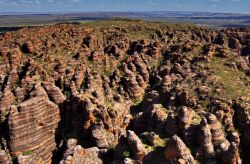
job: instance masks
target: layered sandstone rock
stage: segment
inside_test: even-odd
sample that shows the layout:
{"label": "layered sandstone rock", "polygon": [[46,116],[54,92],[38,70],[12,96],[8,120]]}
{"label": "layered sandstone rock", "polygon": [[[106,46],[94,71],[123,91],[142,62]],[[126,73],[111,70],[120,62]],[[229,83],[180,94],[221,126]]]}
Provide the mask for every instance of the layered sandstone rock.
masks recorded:
{"label": "layered sandstone rock", "polygon": [[12,92],[11,92],[7,87],[1,95],[0,98],[0,114],[1,120],[4,120],[4,118],[9,112],[9,108],[11,104],[12,104],[14,100],[14,96]]}
{"label": "layered sandstone rock", "polygon": [[5,47],[1,48],[0,49],[0,56],[4,58],[6,57],[9,51],[9,48]]}
{"label": "layered sandstone rock", "polygon": [[66,72],[66,66],[62,61],[58,61],[60,62],[55,66],[55,71],[59,73],[58,74],[61,76],[64,76]]}
{"label": "layered sandstone rock", "polygon": [[139,137],[132,131],[129,130],[127,134],[127,141],[129,146],[131,150],[134,154],[136,159],[140,159],[139,160],[143,159],[143,158],[146,154],[147,153],[145,148]]}
{"label": "layered sandstone rock", "polygon": [[42,85],[45,89],[50,99],[58,105],[63,103],[64,102],[66,98],[65,97],[62,93],[60,89],[52,83],[47,82],[43,82]]}
{"label": "layered sandstone rock", "polygon": [[172,137],[171,137],[169,141],[167,142],[165,150],[164,155],[166,159],[171,161],[178,160],[183,160],[185,164],[186,161],[187,162],[191,164],[194,164],[195,162],[193,157],[190,151],[186,146],[184,142],[177,136],[176,135]]}
{"label": "layered sandstone rock", "polygon": [[203,156],[205,160],[211,160],[209,159],[214,158],[215,153],[212,141],[212,135],[210,127],[207,122],[206,118],[203,118],[200,124],[200,129],[198,135],[199,133],[199,144],[201,145],[201,149]]}
{"label": "layered sandstone rock", "polygon": [[99,148],[108,148],[109,145],[105,134],[105,129],[101,126],[98,126],[94,127],[91,131],[91,139],[90,139],[93,144]]}
{"label": "layered sandstone rock", "polygon": [[[249,104],[248,95],[250,58],[249,57],[249,29],[232,29],[214,30],[186,25],[169,26],[153,22],[113,20],[107,23],[79,24],[62,24],[30,28],[24,28],[16,32],[10,32],[0,36],[0,108],[2,119],[0,123],[0,162],[8,163],[9,159],[15,158],[17,163],[55,163],[59,160],[64,163],[195,163],[191,151],[199,163],[240,163],[239,150],[246,154],[242,159],[244,163],[249,163],[248,154],[249,144]],[[243,95],[247,98],[237,99]]]}
{"label": "layered sandstone rock", "polygon": [[[39,96],[40,97],[35,97],[23,102],[17,106],[11,106],[10,113],[8,119],[8,129],[10,132],[8,135],[9,140],[8,140],[10,151],[13,156],[17,156],[22,155],[18,158],[24,163],[30,161],[37,162],[42,161],[46,163],[51,163],[52,151],[56,148],[55,137],[57,128],[60,120],[60,116],[59,109],[57,105],[51,102],[45,97]],[[22,156],[30,155],[32,158]]]}
{"label": "layered sandstone rock", "polygon": [[20,65],[21,59],[22,54],[19,47],[17,46],[16,46],[12,49],[11,50],[9,56],[8,54],[9,62],[12,68],[16,68],[15,67]]}
{"label": "layered sandstone rock", "polygon": [[225,149],[229,146],[229,142],[227,141],[225,137],[225,133],[223,132],[221,123],[217,120],[216,116],[212,114],[207,114],[207,121],[210,126],[210,128],[212,136],[212,142],[215,147],[215,149],[216,149],[220,148]]}
{"label": "layered sandstone rock", "polygon": [[27,92],[26,88],[23,88],[19,87],[15,89],[15,95],[18,102],[20,102],[24,101],[26,96]]}
{"label": "layered sandstone rock", "polygon": [[178,109],[178,130],[179,134],[183,137],[183,140],[187,143],[193,143],[193,137],[194,137],[197,130],[197,128],[192,124],[194,119],[195,113],[192,109],[184,106]]}
{"label": "layered sandstone rock", "polygon": [[250,102],[248,99],[239,99],[235,101],[234,106],[236,118],[236,121],[238,125],[239,130],[242,132],[242,138],[241,142],[243,143],[244,147],[245,147],[249,148],[250,144],[249,140],[250,136],[250,130],[249,132],[250,126],[249,120],[250,120],[249,112],[248,112],[250,108],[249,102]]}
{"label": "layered sandstone rock", "polygon": [[97,48],[98,44],[97,46],[98,42],[97,44],[97,37],[93,35],[90,35],[86,36],[83,40],[83,42],[86,46],[92,50],[95,50],[93,49]]}

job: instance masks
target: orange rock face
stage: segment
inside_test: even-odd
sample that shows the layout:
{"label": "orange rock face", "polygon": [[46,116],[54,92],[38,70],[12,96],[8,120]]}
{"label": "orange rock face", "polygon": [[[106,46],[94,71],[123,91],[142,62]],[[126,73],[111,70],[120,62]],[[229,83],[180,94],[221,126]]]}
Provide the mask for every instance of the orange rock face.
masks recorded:
{"label": "orange rock face", "polygon": [[34,158],[39,161],[39,159],[47,163],[51,162],[52,151],[56,148],[55,136],[58,126],[60,119],[60,112],[58,106],[50,101],[45,97],[35,97],[23,102],[17,106],[11,106],[10,113],[8,119],[8,128],[11,132],[9,135],[9,139],[8,143],[10,146],[10,153],[14,156],[22,155],[25,156],[29,151],[29,154],[33,154]]}
{"label": "orange rock face", "polygon": [[193,156],[192,156],[190,151],[186,146],[184,142],[177,136],[176,135],[172,137],[171,137],[169,141],[167,142],[167,146],[166,146],[164,154],[165,158],[169,160],[173,160],[175,159],[179,161],[180,160],[182,160],[189,163],[194,164],[195,162]]}

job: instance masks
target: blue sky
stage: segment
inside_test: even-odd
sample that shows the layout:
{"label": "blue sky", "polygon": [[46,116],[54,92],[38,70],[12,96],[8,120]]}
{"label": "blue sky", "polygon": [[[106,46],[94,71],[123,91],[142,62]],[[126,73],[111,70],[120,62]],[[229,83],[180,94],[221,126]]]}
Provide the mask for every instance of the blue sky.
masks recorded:
{"label": "blue sky", "polygon": [[200,11],[221,12],[244,13],[250,13],[250,0],[0,0],[0,12],[65,12],[88,11]]}

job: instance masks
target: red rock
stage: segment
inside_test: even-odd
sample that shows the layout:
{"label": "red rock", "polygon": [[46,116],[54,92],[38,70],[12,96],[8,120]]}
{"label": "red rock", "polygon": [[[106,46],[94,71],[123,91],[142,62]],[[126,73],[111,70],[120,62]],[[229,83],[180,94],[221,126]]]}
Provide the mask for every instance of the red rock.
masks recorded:
{"label": "red rock", "polygon": [[83,39],[83,43],[89,48],[92,50],[95,50],[93,49],[97,48],[97,40],[96,36],[92,35],[89,35]]}
{"label": "red rock", "polygon": [[100,126],[95,126],[91,131],[91,137],[90,139],[93,144],[94,142],[94,146],[97,146],[99,148],[108,148],[109,145],[106,138],[105,133],[106,133],[104,128]]}
{"label": "red rock", "polygon": [[27,93],[27,90],[24,88],[19,87],[15,89],[15,95],[19,103],[20,102],[21,102],[25,100],[25,97]]}
{"label": "red rock", "polygon": [[63,103],[64,102],[66,98],[65,97],[59,88],[53,84],[48,82],[43,82],[42,85],[46,91],[50,99],[58,105]]}
{"label": "red rock", "polygon": [[191,124],[194,118],[195,114],[195,112],[190,108],[183,106],[178,109],[178,129],[180,132],[181,136],[182,136],[184,141],[187,143],[191,143],[193,139],[193,132],[194,134],[192,127],[191,129]]}
{"label": "red rock", "polygon": [[26,42],[25,44],[23,44],[22,48],[23,52],[27,53],[31,53],[34,52],[34,47],[32,42],[30,41]]}
{"label": "red rock", "polygon": [[0,56],[4,58],[8,55],[9,49],[10,48],[4,47],[2,48],[0,48]]}
{"label": "red rock", "polygon": [[59,65],[58,63],[55,67],[55,71],[59,73],[58,74],[61,76],[64,76],[66,71],[66,65],[61,61],[60,60]]}
{"label": "red rock", "polygon": [[0,94],[0,114],[1,120],[4,119],[5,116],[9,113],[9,109],[10,105],[14,102],[14,96],[12,92],[10,90],[6,89],[5,89],[3,93],[4,94]]}
{"label": "red rock", "polygon": [[177,134],[178,128],[178,124],[176,115],[174,115],[174,114],[171,110],[168,114],[165,125],[165,129],[167,136],[172,136]]}
{"label": "red rock", "polygon": [[134,154],[137,159],[142,160],[143,158],[147,153],[145,148],[139,137],[132,131],[128,130],[127,135],[127,141],[129,146],[131,150]]}
{"label": "red rock", "polygon": [[166,144],[164,155],[167,160],[172,161],[181,159],[188,163],[193,164],[195,163],[193,156],[192,156],[190,151],[186,146],[184,142],[177,136],[175,135],[168,140]]}
{"label": "red rock", "polygon": [[22,54],[18,46],[15,46],[12,50],[11,48],[10,54],[8,56],[10,63],[11,67],[14,68],[15,68],[15,67],[20,65],[21,59]]}
{"label": "red rock", "polygon": [[250,120],[249,113],[246,111],[249,111],[250,107],[250,100],[246,98],[247,99],[239,99],[235,100],[234,105],[235,116],[235,120],[238,125],[238,127],[241,133],[242,133],[242,137],[241,141],[242,145],[246,146],[246,147],[250,146],[250,122],[249,124]]}
{"label": "red rock", "polygon": [[11,106],[10,113],[8,119],[8,129],[11,133],[7,135],[9,135],[8,146],[9,144],[10,151],[13,156],[17,156],[22,154],[25,156],[28,151],[31,157],[32,155],[32,159],[28,157],[22,157],[20,160],[24,161],[24,164],[28,160],[33,160],[33,157],[39,161],[41,156],[43,162],[51,163],[52,152],[56,147],[55,136],[55,132],[58,127],[58,124],[60,120],[60,113],[59,109],[57,105],[51,102],[47,98],[40,96],[42,97],[35,97],[23,102],[18,106]]}
{"label": "red rock", "polygon": [[204,118],[203,118],[200,124],[199,138],[199,142],[201,146],[201,150],[203,154],[203,156],[205,160],[210,160],[208,159],[214,158],[215,153],[212,141],[212,134],[210,128],[210,126],[208,124],[206,119]]}
{"label": "red rock", "polygon": [[230,146],[227,151],[223,152],[223,154],[221,156],[221,162],[225,164],[240,164],[242,163],[239,153],[237,145],[234,142],[230,144]]}
{"label": "red rock", "polygon": [[207,121],[210,126],[211,131],[212,135],[212,141],[214,146],[216,147],[220,147],[222,143],[226,146],[226,147],[230,145],[228,145],[228,141],[226,140],[224,132],[223,132],[221,123],[217,120],[216,116],[212,114],[207,114],[206,119],[207,117]]}
{"label": "red rock", "polygon": [[86,149],[83,148],[79,145],[77,145],[74,149],[74,151],[72,155],[69,155],[59,163],[62,164],[71,164],[69,163],[76,164],[100,164],[104,163],[102,161],[99,157],[99,152],[100,150],[98,148],[94,147]]}
{"label": "red rock", "polygon": [[45,161],[41,158],[43,157],[41,157],[36,154],[31,154],[29,155],[19,155],[17,158],[18,164],[22,164],[35,163],[40,164],[44,162]]}
{"label": "red rock", "polygon": [[0,164],[11,164],[12,161],[11,160],[9,156],[4,150],[0,150]]}

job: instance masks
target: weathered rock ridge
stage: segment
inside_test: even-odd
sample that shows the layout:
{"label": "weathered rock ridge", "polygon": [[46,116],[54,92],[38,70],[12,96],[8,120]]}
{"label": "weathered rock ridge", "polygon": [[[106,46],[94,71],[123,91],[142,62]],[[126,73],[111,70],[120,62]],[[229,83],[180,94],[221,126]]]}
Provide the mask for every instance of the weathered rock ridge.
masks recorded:
{"label": "weathered rock ridge", "polygon": [[249,163],[250,133],[250,29],[233,29],[213,30],[190,25],[170,25],[162,23],[133,20],[111,20],[81,24],[62,24],[29,28],[24,28],[15,32],[8,32],[0,37],[0,164],[15,163],[25,164],[44,163],[59,163],[63,164],[116,163],[132,164],[137,163],[229,163],[234,164]]}

